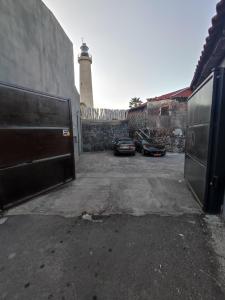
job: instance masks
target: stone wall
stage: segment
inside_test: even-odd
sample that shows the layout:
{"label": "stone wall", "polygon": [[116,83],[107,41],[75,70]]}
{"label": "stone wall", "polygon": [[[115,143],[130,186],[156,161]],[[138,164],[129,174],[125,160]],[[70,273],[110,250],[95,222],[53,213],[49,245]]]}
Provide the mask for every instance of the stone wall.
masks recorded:
{"label": "stone wall", "polygon": [[128,123],[125,119],[125,121],[102,121],[86,120],[82,120],[82,138],[83,150],[84,152],[101,151],[110,150],[112,146],[112,141],[114,137],[127,137],[129,136],[128,127]]}
{"label": "stone wall", "polygon": [[146,130],[146,132],[156,144],[165,145],[166,149],[168,152],[179,153],[183,153],[185,149],[185,139],[186,141],[185,135],[181,134],[182,133],[178,130],[168,129],[163,128],[161,129],[154,129]]}
{"label": "stone wall", "polygon": [[0,0],[0,38],[1,42],[0,53],[0,81],[11,84],[13,84],[61,97],[70,98],[72,101],[75,142],[76,157],[78,157],[79,143],[79,95],[75,87],[74,78],[74,70],[73,45],[54,16],[41,0]]}
{"label": "stone wall", "polygon": [[[186,129],[187,107],[187,102],[180,101],[174,100],[164,100],[162,101],[158,101],[149,103],[147,107],[148,120],[148,124],[147,126],[151,128],[163,128],[178,129],[178,128],[182,130]],[[168,115],[163,115],[162,110],[165,106],[168,110]]]}
{"label": "stone wall", "polygon": [[[135,131],[139,129],[146,130],[151,137],[155,143],[166,144],[167,151],[176,152],[184,152],[185,148],[186,123],[187,113],[187,101],[169,100],[164,100],[162,101],[156,101],[149,103],[144,107],[138,108],[134,110],[129,111],[128,114],[129,134],[133,136]],[[167,107],[168,109],[167,115],[162,115],[162,108],[164,108]]]}

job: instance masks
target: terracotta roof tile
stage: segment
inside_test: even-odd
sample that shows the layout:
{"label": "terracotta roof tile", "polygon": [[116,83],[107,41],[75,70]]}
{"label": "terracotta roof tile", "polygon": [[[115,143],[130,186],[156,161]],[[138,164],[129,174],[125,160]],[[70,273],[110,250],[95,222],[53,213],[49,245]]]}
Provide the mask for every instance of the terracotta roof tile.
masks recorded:
{"label": "terracotta roof tile", "polygon": [[161,95],[161,96],[149,99],[149,100],[156,101],[164,100],[168,99],[183,98],[188,98],[192,93],[191,89],[189,87],[187,88],[181,89],[167,94]]}
{"label": "terracotta roof tile", "polygon": [[224,48],[218,44],[221,38],[225,38],[224,34],[225,26],[225,0],[221,0],[216,7],[216,15],[212,18],[212,22],[211,26],[208,31],[208,35],[206,38],[200,58],[197,64],[193,80],[192,79],[191,88],[193,89],[197,86],[211,73],[212,69],[219,65],[225,54]]}
{"label": "terracotta roof tile", "polygon": [[189,87],[187,88],[182,89],[166,94],[162,95],[158,97],[152,98],[147,99],[147,102],[146,102],[142,104],[137,107],[133,108],[130,109],[130,111],[140,110],[147,106],[148,101],[155,101],[166,100],[170,100],[180,98],[188,98],[192,93],[191,89]]}

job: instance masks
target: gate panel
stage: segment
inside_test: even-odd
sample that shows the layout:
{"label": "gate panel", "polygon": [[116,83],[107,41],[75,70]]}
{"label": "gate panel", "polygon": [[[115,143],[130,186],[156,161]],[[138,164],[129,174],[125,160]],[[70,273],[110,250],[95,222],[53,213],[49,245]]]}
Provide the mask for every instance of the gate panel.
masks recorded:
{"label": "gate panel", "polygon": [[33,129],[1,129],[1,146],[0,167],[12,166],[18,164],[29,162],[54,156],[58,156],[70,153],[71,149],[71,138],[68,136],[63,136],[63,131],[69,129],[39,129],[41,128]]}
{"label": "gate panel", "polygon": [[225,127],[225,69],[221,68],[217,68],[193,94],[189,99],[188,104],[188,116],[187,137],[186,146],[185,169],[185,178],[189,186],[204,210],[210,213],[220,213],[224,196],[225,184],[224,186],[225,178],[225,155],[225,141],[224,137]]}
{"label": "gate panel", "polygon": [[73,176],[73,173],[71,169],[71,160],[69,156],[64,156],[66,157],[62,157],[50,160],[36,162],[13,167],[1,170],[0,173],[2,178],[3,194],[2,204],[5,206],[8,204],[17,202],[19,200],[26,200],[47,190],[53,187],[55,187],[70,180]]}
{"label": "gate panel", "polygon": [[74,152],[73,143],[72,120],[69,100],[42,94],[37,92],[25,90],[21,88],[0,84],[0,103],[1,105],[0,116],[0,205],[3,207],[10,204],[27,199],[65,182],[75,179]]}
{"label": "gate panel", "polygon": [[185,176],[192,190],[199,201],[203,206],[204,202],[204,196],[206,184],[206,173],[207,165],[209,145],[209,130],[211,119],[211,110],[213,94],[213,88],[214,76],[211,76],[190,98],[188,102],[188,123],[187,130],[186,151]]}

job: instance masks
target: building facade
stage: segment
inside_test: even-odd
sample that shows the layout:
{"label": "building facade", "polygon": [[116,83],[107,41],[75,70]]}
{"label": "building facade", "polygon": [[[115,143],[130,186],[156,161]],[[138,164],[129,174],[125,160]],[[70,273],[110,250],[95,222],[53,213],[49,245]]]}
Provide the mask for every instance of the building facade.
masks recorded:
{"label": "building facade", "polygon": [[186,128],[187,106],[187,98],[191,95],[191,91],[188,87],[184,89],[167,94],[158,97],[152,98],[147,99],[147,102],[135,108],[130,109],[128,113],[129,127],[131,136],[137,129],[147,130],[151,137],[157,142],[165,144],[168,151],[177,152],[183,152],[185,145]]}
{"label": "building facade", "polygon": [[[198,61],[194,76],[191,85],[195,99],[190,99],[188,106],[188,111],[190,120],[187,144],[185,171],[185,178],[191,185],[192,189],[196,180],[197,183],[196,187],[199,187],[202,181],[204,184],[202,190],[202,201],[203,207],[207,212],[216,213],[223,211],[225,217],[225,189],[224,154],[225,145],[224,140],[224,132],[225,128],[224,115],[225,105],[224,101],[225,87],[224,74],[225,62],[225,0],[221,0],[217,5],[216,10],[216,14],[212,19],[212,24],[208,31],[208,35],[205,41],[201,55]],[[199,168],[191,168],[188,160],[192,162],[197,162],[202,165],[205,171],[199,175]],[[209,112],[207,115],[204,101],[209,103]],[[206,155],[204,161],[201,159],[200,154]],[[193,173],[193,182],[190,181],[190,174]],[[207,88],[210,92],[202,95]],[[207,123],[202,115],[208,117]],[[192,113],[196,110],[196,114]],[[211,83],[211,90],[209,88]]]}
{"label": "building facade", "polygon": [[78,158],[80,145],[79,142],[79,132],[80,128],[79,121],[80,106],[79,95],[75,86],[74,75],[74,68],[73,45],[52,13],[41,0],[0,0],[0,35],[1,39],[0,56],[0,81],[11,84],[65,98],[70,98],[72,103],[74,131],[75,151],[76,158]]}
{"label": "building facade", "polygon": [[225,40],[224,36],[225,26],[225,0],[221,0],[217,5],[216,10],[216,15],[212,18],[212,22],[211,26],[208,31],[208,35],[205,41],[201,55],[198,61],[194,76],[191,85],[192,90],[195,90],[210,74],[214,68],[219,67],[225,67]]}

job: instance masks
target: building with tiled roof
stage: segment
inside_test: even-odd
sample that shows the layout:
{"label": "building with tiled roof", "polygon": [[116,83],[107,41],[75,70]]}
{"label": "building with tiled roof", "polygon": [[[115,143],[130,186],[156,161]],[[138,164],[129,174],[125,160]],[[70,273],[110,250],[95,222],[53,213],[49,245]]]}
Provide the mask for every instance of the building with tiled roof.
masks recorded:
{"label": "building with tiled roof", "polygon": [[212,18],[212,22],[211,26],[208,31],[208,36],[206,39],[201,55],[197,64],[194,76],[191,85],[192,91],[203,82],[208,76],[212,71],[215,67],[221,66],[225,67],[225,0],[221,0],[217,5],[216,10],[216,15]]}
{"label": "building with tiled roof", "polygon": [[182,99],[186,100],[192,93],[191,89],[188,87],[183,89],[182,89],[172,92],[166,94],[153,98],[151,98],[147,99],[148,102],[151,101],[170,100],[175,99]]}
{"label": "building with tiled roof", "polygon": [[186,120],[187,112],[187,99],[192,93],[191,88],[186,88],[178,90],[163,95],[152,98],[148,98],[146,102],[142,104],[135,108],[130,109],[128,113],[128,117],[130,129],[134,132],[139,129],[145,130],[149,130],[150,134],[155,137],[157,141],[161,142],[166,144],[167,150],[177,152],[183,152],[185,143]]}
{"label": "building with tiled roof", "polygon": [[130,111],[142,111],[146,109],[148,103],[151,102],[165,100],[163,101],[170,100],[180,100],[186,101],[188,97],[192,94],[192,90],[188,87],[183,89],[182,89],[159,96],[151,98],[147,98],[147,101],[144,103],[134,108],[131,108]]}

